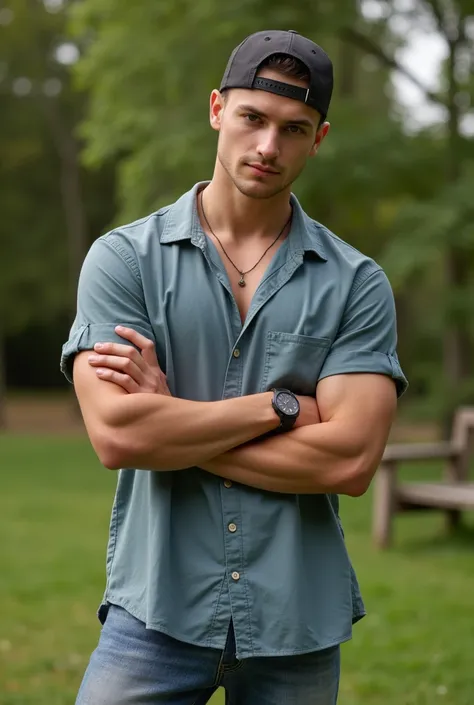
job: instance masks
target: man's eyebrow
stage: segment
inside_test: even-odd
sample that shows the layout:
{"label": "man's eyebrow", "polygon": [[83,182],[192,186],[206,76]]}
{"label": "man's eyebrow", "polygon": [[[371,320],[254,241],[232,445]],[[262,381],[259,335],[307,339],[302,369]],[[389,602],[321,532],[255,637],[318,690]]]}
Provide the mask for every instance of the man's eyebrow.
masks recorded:
{"label": "man's eyebrow", "polygon": [[[256,115],[263,118],[268,118],[268,116],[263,112],[250,105],[240,104],[237,109],[241,112],[245,112]],[[315,125],[308,119],[304,118],[294,119],[286,121],[286,124],[290,125],[294,125],[305,126],[311,128]]]}

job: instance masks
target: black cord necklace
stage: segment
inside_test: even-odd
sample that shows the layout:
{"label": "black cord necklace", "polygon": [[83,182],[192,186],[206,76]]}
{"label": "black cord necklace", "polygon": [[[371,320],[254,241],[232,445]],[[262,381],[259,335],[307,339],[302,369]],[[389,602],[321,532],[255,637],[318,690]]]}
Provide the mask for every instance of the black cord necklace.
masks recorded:
{"label": "black cord necklace", "polygon": [[256,268],[268,251],[274,246],[281,236],[290,222],[293,215],[291,215],[275,239],[267,248],[254,266],[250,269],[246,271],[243,271],[238,268],[227,253],[220,240],[214,232],[211,227],[205,213],[203,203],[203,191],[200,192],[200,201],[202,213],[205,221],[211,233],[219,243],[225,256],[240,275],[240,279],[238,283],[240,287],[246,287],[245,276]]}

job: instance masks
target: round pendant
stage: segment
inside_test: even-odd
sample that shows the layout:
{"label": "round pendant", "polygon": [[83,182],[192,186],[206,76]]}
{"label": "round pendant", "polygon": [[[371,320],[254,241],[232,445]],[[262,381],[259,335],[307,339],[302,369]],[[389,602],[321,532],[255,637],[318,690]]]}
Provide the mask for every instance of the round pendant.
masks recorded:
{"label": "round pendant", "polygon": [[246,283],[243,277],[244,276],[242,276],[238,283],[240,287],[245,287],[246,285]]}

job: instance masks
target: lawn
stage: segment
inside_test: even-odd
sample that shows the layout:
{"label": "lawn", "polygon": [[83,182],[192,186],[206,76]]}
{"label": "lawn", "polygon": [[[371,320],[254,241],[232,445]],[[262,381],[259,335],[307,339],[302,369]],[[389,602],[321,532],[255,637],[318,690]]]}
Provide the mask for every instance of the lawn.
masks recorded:
{"label": "lawn", "polygon": [[[72,705],[89,655],[96,643],[99,627],[94,613],[103,590],[105,546],[115,479],[114,474],[100,467],[85,438],[51,439],[27,436],[0,436],[0,705]],[[360,499],[343,499],[341,510],[350,553],[360,578],[369,614],[355,629],[353,641],[343,646],[343,670],[340,705],[471,705],[474,701],[474,672],[471,653],[474,640],[473,596],[474,560],[474,523],[448,540],[444,535],[441,515],[401,517],[396,522],[396,545],[390,552],[376,553],[370,541],[371,493]],[[424,467],[411,470],[416,477],[433,471]],[[213,700],[213,705],[223,703],[220,691]]]}

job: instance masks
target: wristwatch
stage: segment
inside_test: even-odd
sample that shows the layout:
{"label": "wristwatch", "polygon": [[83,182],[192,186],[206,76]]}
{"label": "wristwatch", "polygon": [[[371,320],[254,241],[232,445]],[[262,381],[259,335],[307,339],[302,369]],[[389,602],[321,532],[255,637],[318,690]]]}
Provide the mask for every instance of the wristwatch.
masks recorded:
{"label": "wristwatch", "polygon": [[275,430],[278,432],[284,432],[289,431],[293,427],[300,412],[300,406],[297,398],[289,389],[274,388],[270,390],[273,392],[272,406],[280,419],[280,426]]}

